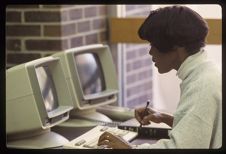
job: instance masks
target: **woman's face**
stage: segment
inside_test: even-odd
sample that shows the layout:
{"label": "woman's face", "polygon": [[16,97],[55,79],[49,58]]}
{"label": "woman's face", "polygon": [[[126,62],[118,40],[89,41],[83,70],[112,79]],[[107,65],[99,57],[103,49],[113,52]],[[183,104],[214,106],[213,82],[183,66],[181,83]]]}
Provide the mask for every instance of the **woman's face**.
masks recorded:
{"label": "woman's face", "polygon": [[178,54],[177,52],[173,50],[166,53],[163,53],[159,52],[159,51],[156,47],[152,45],[150,50],[149,53],[152,57],[152,61],[156,64],[153,64],[157,67],[158,71],[160,74],[169,72],[170,71],[173,69],[177,69],[178,67]]}

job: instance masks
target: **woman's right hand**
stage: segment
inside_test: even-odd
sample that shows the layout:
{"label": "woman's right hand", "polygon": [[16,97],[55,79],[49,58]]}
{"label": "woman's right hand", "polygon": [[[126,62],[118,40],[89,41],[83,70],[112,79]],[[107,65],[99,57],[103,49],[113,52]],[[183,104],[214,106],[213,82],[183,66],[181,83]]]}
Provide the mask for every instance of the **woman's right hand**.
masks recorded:
{"label": "woman's right hand", "polygon": [[162,113],[151,108],[147,108],[145,112],[145,107],[144,107],[142,108],[135,109],[135,117],[138,121],[139,123],[143,125],[147,125],[151,123],[149,122],[152,121],[156,123],[160,123],[163,122],[163,115]]}

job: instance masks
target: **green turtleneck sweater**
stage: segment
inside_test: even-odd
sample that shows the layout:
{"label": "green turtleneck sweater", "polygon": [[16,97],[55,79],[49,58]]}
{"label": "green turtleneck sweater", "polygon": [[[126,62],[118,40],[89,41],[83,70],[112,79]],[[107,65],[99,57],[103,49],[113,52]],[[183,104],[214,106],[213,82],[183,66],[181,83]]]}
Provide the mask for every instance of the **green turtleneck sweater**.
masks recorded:
{"label": "green turtleneck sweater", "polygon": [[146,143],[139,145],[133,147],[138,149],[165,148],[196,148],[200,149],[207,148],[220,148],[222,145],[222,80],[221,73],[213,63],[207,60],[206,52],[202,50],[199,52],[186,58],[184,62],[181,65],[176,75],[182,80],[180,87],[181,93],[179,102],[175,113],[174,114],[174,119],[172,129],[169,135],[170,139],[161,139],[154,144],[150,144]]}

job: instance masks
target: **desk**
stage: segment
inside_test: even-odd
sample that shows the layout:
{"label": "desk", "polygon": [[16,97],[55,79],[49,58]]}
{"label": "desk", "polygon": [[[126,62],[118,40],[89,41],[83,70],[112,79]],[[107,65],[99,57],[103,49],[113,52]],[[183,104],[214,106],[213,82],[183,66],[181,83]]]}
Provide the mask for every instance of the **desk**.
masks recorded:
{"label": "desk", "polygon": [[[83,134],[93,128],[95,127],[83,127],[73,128],[69,127],[65,128],[62,130],[62,128],[58,127],[53,127],[51,130],[63,136],[69,140],[70,141]],[[138,145],[143,143],[147,143],[152,144],[156,142],[158,142],[156,141],[160,139],[154,139],[139,137],[139,136],[130,142],[133,144],[137,144]]]}
{"label": "desk", "polygon": [[154,139],[146,138],[138,137],[136,138],[132,141],[130,143],[135,145],[139,145],[145,143],[153,144],[157,142],[159,139]]}

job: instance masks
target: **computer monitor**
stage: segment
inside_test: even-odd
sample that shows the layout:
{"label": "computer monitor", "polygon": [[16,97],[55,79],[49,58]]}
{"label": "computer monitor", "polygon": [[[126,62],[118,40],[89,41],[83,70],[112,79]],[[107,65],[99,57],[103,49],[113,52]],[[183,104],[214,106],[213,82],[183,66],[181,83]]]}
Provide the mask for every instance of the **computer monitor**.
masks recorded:
{"label": "computer monitor", "polygon": [[22,64],[21,64],[11,68],[6,71],[6,123],[7,143],[7,147],[18,148],[49,148],[61,146],[69,141],[62,136],[58,134],[51,131],[50,128],[58,124],[63,122],[69,118],[69,111],[73,109],[71,96],[67,85],[66,80],[63,69],[60,62],[60,58],[48,57],[39,59]]}
{"label": "computer monitor", "polygon": [[96,112],[96,108],[99,106],[116,103],[117,99],[118,89],[118,85],[115,67],[113,61],[113,59],[108,46],[101,44],[95,44],[69,49],[65,51],[57,53],[51,56],[60,58],[62,64],[64,68],[67,81],[72,97],[74,108],[70,113],[70,118],[77,117],[93,120],[100,121],[111,121],[109,118],[102,114]]}

